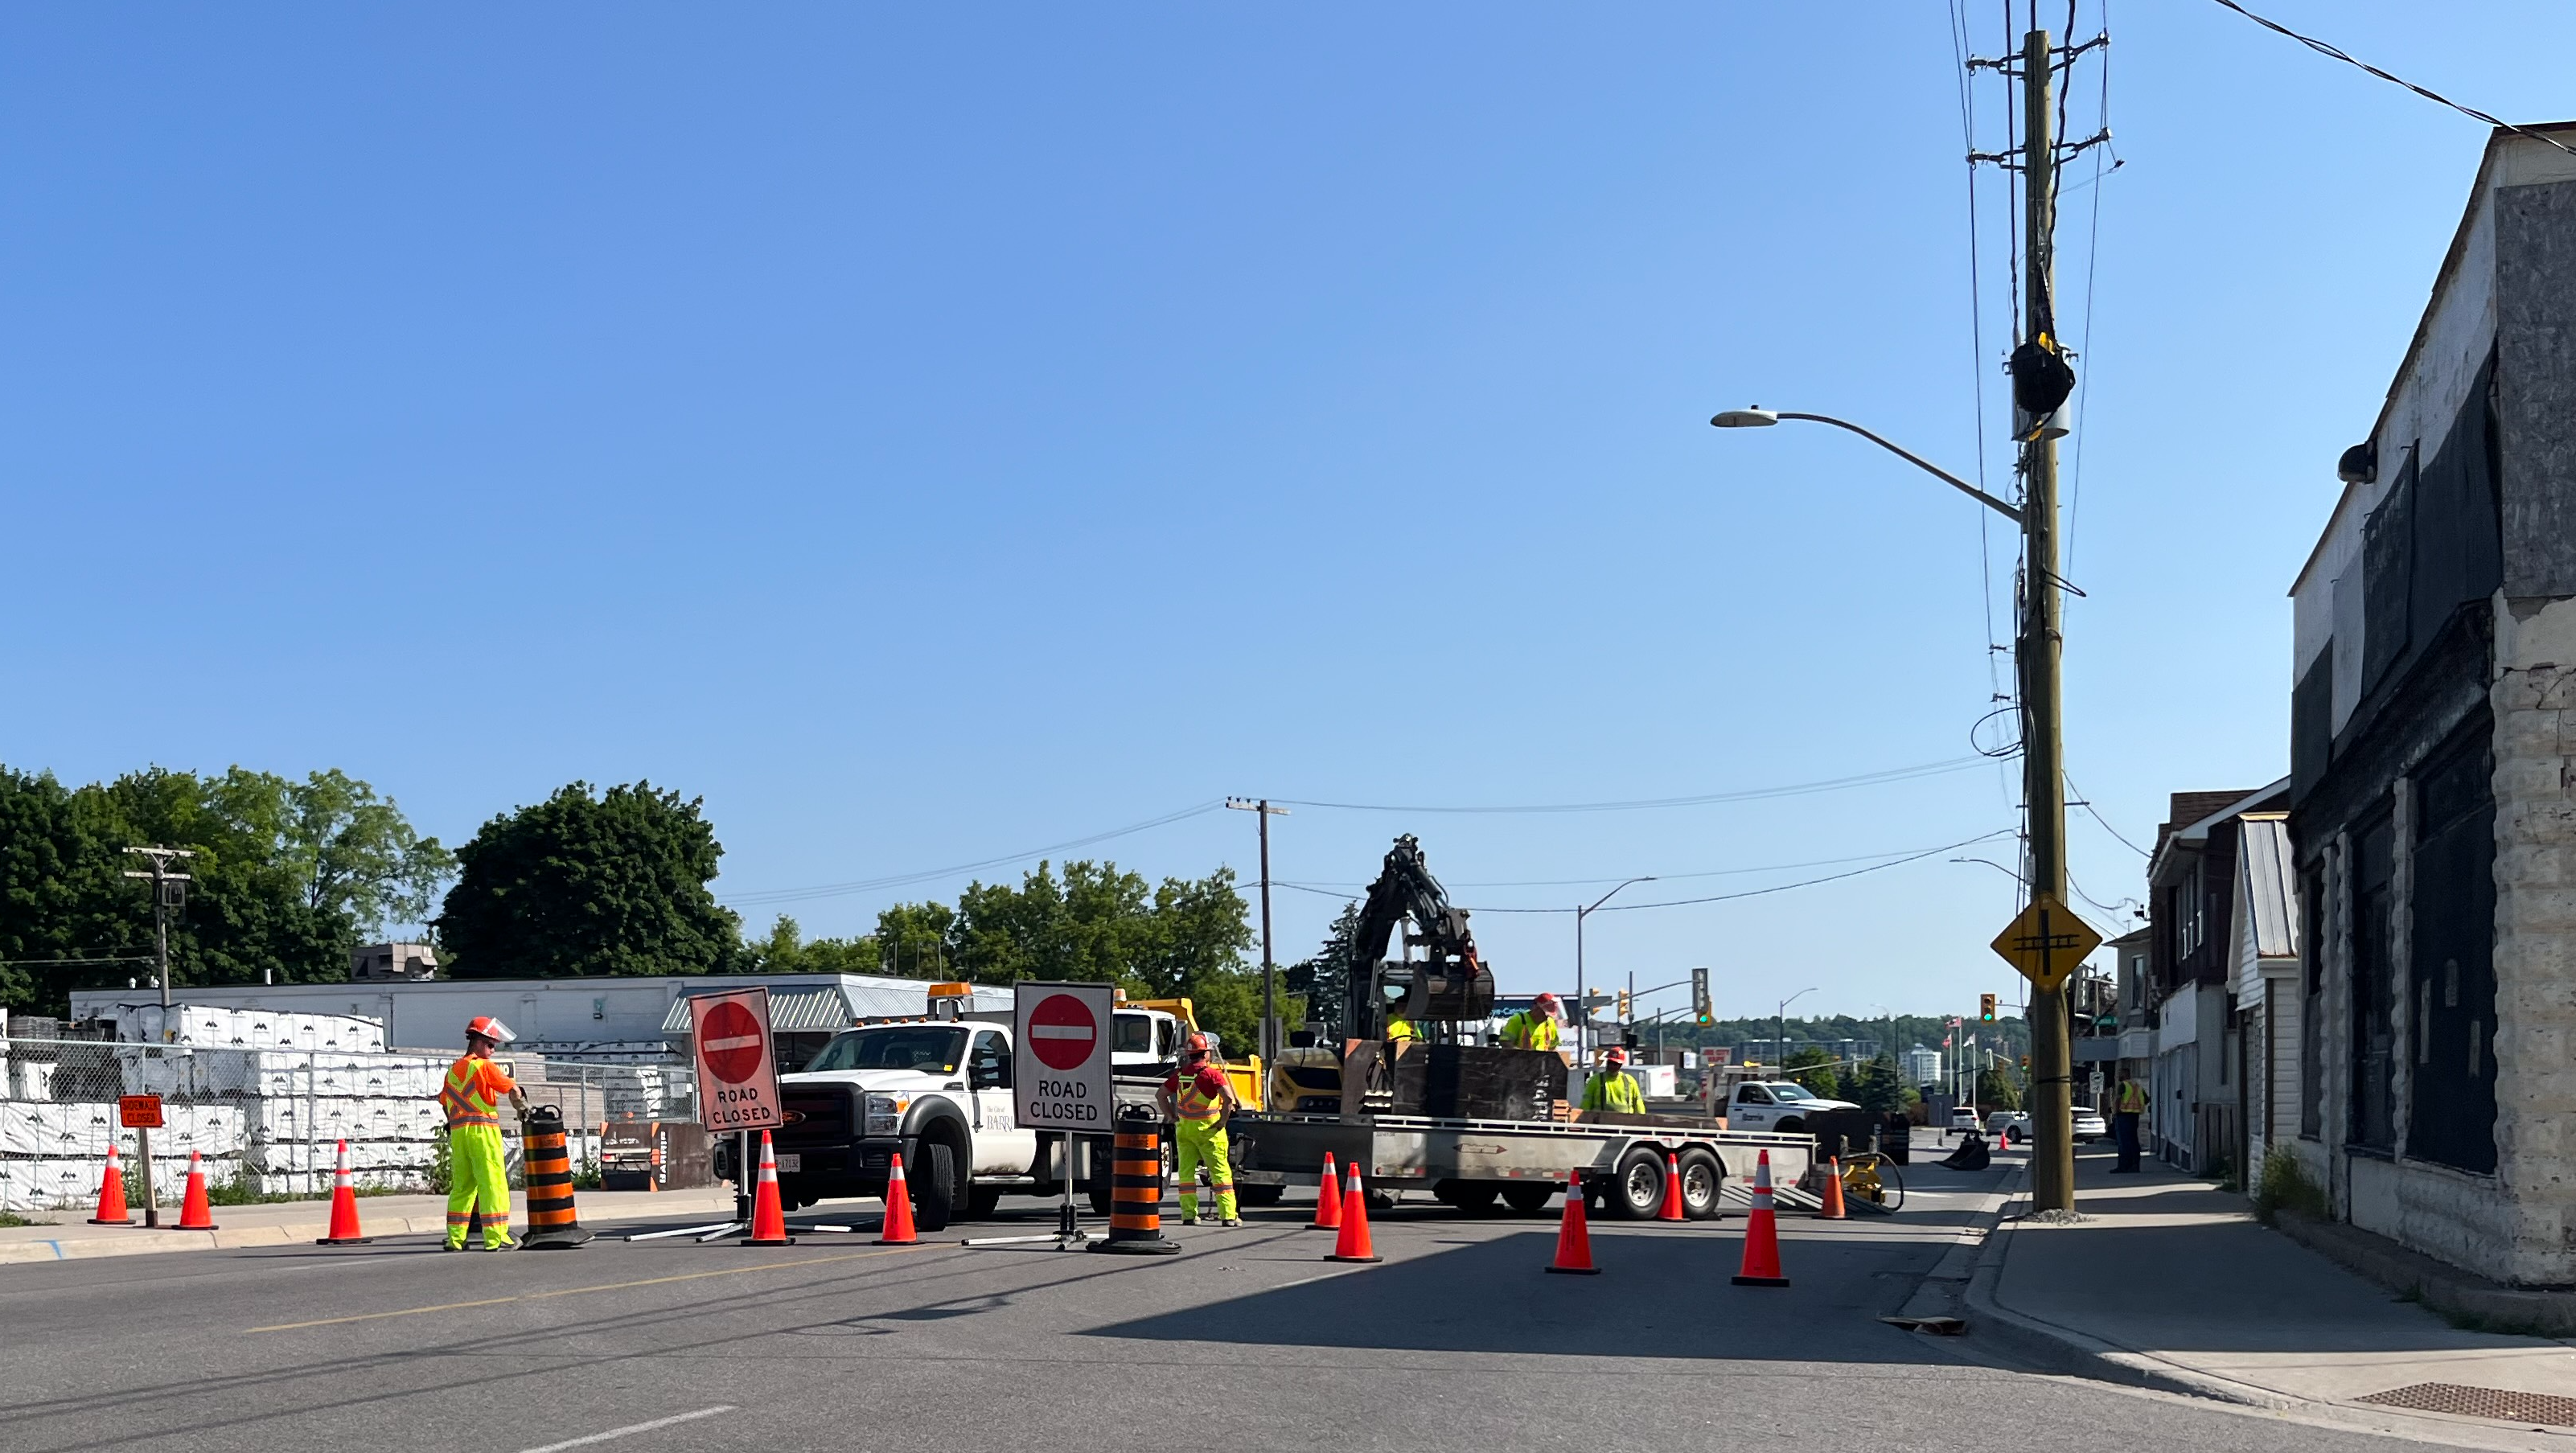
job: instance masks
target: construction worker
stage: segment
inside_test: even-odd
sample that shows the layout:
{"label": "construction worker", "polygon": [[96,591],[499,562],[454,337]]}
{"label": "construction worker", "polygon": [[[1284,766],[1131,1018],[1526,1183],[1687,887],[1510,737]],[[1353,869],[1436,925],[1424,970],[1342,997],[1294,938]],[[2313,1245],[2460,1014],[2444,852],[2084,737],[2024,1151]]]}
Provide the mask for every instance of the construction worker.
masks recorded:
{"label": "construction worker", "polygon": [[2113,1124],[2117,1153],[2114,1173],[2137,1173],[2140,1169],[2142,1117],[2148,1102],[2148,1090],[2135,1077],[2124,1077],[2118,1089]]}
{"label": "construction worker", "polygon": [[1612,1047],[1606,1052],[1603,1065],[1590,1076],[1583,1091],[1579,1108],[1588,1111],[1607,1111],[1643,1115],[1646,1111],[1643,1093],[1636,1080],[1624,1072],[1630,1058],[1623,1047]]}
{"label": "construction worker", "polygon": [[1216,1215],[1224,1227],[1240,1226],[1237,1196],[1232,1181],[1226,1117],[1241,1104],[1223,1067],[1212,1061],[1205,1035],[1190,1033],[1178,1071],[1167,1079],[1159,1097],[1163,1111],[1176,1122],[1176,1166],[1183,1225],[1198,1225],[1198,1167],[1204,1163],[1217,1201]]}
{"label": "construction worker", "polygon": [[1383,1041],[1391,1047],[1407,1042],[1417,1042],[1422,1038],[1418,1029],[1410,1020],[1391,1016],[1387,1022]]}
{"label": "construction worker", "polygon": [[450,1192],[447,1206],[444,1250],[464,1251],[469,1225],[478,1210],[482,1218],[483,1251],[515,1250],[517,1244],[509,1235],[509,1194],[498,1111],[499,1102],[505,1095],[524,1119],[529,1106],[513,1079],[489,1058],[494,1047],[517,1038],[505,1024],[491,1016],[477,1016],[467,1025],[467,1052],[448,1069],[439,1099],[448,1130]]}
{"label": "construction worker", "polygon": [[1556,1051],[1560,1036],[1559,1024],[1562,1014],[1561,1003],[1553,993],[1542,993],[1536,997],[1530,1009],[1518,1012],[1506,1020],[1501,1031],[1499,1041],[1503,1046],[1545,1051]]}

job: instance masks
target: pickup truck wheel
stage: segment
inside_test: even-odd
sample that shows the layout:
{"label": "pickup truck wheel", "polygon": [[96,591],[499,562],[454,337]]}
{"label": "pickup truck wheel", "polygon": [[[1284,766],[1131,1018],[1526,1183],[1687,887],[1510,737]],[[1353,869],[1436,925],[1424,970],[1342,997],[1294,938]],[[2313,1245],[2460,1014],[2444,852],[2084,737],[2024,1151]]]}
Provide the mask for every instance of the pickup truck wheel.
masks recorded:
{"label": "pickup truck wheel", "polygon": [[967,1220],[986,1220],[991,1218],[998,1209],[1003,1193],[1002,1188],[978,1186],[970,1188],[967,1200]]}
{"label": "pickup truck wheel", "polygon": [[911,1191],[916,1229],[933,1233],[946,1229],[955,1216],[958,1198],[955,1152],[942,1141],[924,1141],[921,1146],[922,1165],[919,1174],[908,1174],[907,1181]]}
{"label": "pickup truck wheel", "polygon": [[1793,1116],[1785,1119],[1772,1128],[1774,1133],[1793,1135],[1803,1133],[1806,1129],[1802,1118]]}
{"label": "pickup truck wheel", "polygon": [[1608,1212],[1618,1219],[1639,1221],[1656,1219],[1661,1209],[1666,1174],[1663,1155],[1651,1147],[1639,1146],[1630,1150],[1622,1160],[1608,1188]]}
{"label": "pickup truck wheel", "polygon": [[1525,1216],[1538,1214],[1545,1210],[1557,1187],[1551,1182],[1524,1182],[1508,1184],[1500,1188],[1501,1199],[1514,1212]]}
{"label": "pickup truck wheel", "polygon": [[1689,1220],[1714,1220],[1719,1214],[1724,1172],[1718,1157],[1704,1147],[1692,1146],[1682,1150],[1678,1157],[1684,1217]]}

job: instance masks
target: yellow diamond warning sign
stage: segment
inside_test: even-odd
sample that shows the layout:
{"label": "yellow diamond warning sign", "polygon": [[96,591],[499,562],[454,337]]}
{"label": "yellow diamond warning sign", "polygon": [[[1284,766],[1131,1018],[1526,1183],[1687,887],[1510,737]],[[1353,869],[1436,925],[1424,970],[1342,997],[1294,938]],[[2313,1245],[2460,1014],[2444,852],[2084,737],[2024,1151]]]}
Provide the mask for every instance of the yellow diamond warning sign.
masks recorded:
{"label": "yellow diamond warning sign", "polygon": [[1993,950],[2040,989],[2057,989],[2103,941],[2101,935],[2059,901],[2044,895],[2036,898],[1992,943]]}

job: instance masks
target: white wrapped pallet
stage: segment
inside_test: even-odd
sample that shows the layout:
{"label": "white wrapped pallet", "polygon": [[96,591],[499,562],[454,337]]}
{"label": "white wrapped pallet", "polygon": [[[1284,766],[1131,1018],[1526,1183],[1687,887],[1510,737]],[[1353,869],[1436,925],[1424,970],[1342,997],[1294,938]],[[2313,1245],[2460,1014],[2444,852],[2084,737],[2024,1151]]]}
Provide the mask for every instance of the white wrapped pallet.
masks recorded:
{"label": "white wrapped pallet", "polygon": [[[326,1166],[321,1173],[303,1172],[253,1172],[250,1177],[251,1188],[262,1194],[321,1198],[328,1195],[332,1182],[332,1173]],[[417,1169],[393,1168],[353,1170],[352,1183],[359,1190],[379,1190],[395,1192],[426,1192],[428,1170],[425,1165]],[[362,1223],[370,1213],[362,1207],[361,1214]]]}
{"label": "white wrapped pallet", "polygon": [[[254,1172],[331,1172],[336,1166],[338,1143],[278,1142],[255,1142],[245,1151],[247,1163]],[[425,1174],[434,1161],[434,1146],[424,1142],[353,1142],[348,1145],[353,1170],[416,1170]]]}
{"label": "white wrapped pallet", "polygon": [[[125,1154],[133,1154],[138,1143],[134,1131],[121,1129],[116,1105],[109,1103],[28,1104],[0,1101],[0,1155],[86,1159],[103,1159],[109,1140],[116,1139]],[[210,1154],[236,1153],[243,1141],[243,1113],[237,1106],[164,1103],[164,1126],[152,1134],[156,1152],[183,1154],[191,1149]]]}
{"label": "white wrapped pallet", "polygon": [[282,1097],[249,1102],[251,1124],[260,1138],[267,1140],[325,1142],[341,1139],[376,1141],[431,1140],[443,1131],[444,1121],[437,1104],[432,1100],[395,1097]]}
{"label": "white wrapped pallet", "polygon": [[[84,1211],[95,1208],[103,1169],[103,1162],[84,1159],[0,1159],[0,1209],[15,1211]],[[166,1210],[178,1206],[183,1193],[187,1164],[186,1157],[167,1158],[154,1156],[156,1191]],[[235,1157],[202,1161],[211,1184],[235,1181],[241,1174],[241,1161]],[[129,1204],[139,1204],[141,1189],[137,1166],[126,1166]]]}
{"label": "white wrapped pallet", "polygon": [[52,1062],[33,1060],[21,1055],[11,1057],[7,1065],[6,1094],[10,1099],[36,1101],[51,1099],[53,1079],[58,1066]]}
{"label": "white wrapped pallet", "polygon": [[382,1021],[366,1016],[299,1013],[191,1005],[162,1006],[144,1003],[115,1006],[118,1039],[133,1043],[185,1044],[201,1048],[269,1049],[280,1048],[367,1053],[383,1052],[386,1043]]}

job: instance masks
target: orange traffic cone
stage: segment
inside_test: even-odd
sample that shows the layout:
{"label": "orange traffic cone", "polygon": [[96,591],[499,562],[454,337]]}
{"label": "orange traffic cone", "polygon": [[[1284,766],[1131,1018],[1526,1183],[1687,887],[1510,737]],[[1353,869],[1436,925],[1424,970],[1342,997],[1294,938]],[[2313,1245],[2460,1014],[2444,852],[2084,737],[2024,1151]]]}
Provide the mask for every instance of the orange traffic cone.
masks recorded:
{"label": "orange traffic cone", "polygon": [[1760,1152],[1751,1198],[1741,1269],[1731,1280],[1736,1285],[1787,1287],[1790,1283],[1781,1270],[1769,1154],[1767,1149]]}
{"label": "orange traffic cone", "polygon": [[111,1225],[133,1225],[125,1197],[118,1145],[110,1140],[98,1204],[98,1214],[90,1219],[90,1224]]}
{"label": "orange traffic cone", "polygon": [[1593,1275],[1599,1273],[1599,1268],[1592,1264],[1585,1207],[1585,1193],[1580,1171],[1570,1173],[1566,1194],[1565,1208],[1554,1262],[1544,1270],[1550,1273]]}
{"label": "orange traffic cone", "polygon": [[881,1234],[876,1244],[914,1244],[918,1241],[902,1159],[899,1151],[893,1154],[884,1196],[886,1210]]}
{"label": "orange traffic cone", "polygon": [[1324,1157],[1316,1214],[1307,1229],[1338,1229],[1342,1221],[1340,1194],[1333,1154],[1328,1151]]}
{"label": "orange traffic cone", "polygon": [[362,1234],[356,1203],[347,1141],[343,1139],[338,1142],[336,1172],[330,1212],[329,1234],[316,1242],[320,1245],[364,1244],[373,1239]]}
{"label": "orange traffic cone", "polygon": [[206,1182],[200,1152],[192,1150],[186,1180],[181,1218],[177,1224],[177,1229],[210,1231],[219,1229],[211,1219]]}
{"label": "orange traffic cone", "polygon": [[1821,1206],[1817,1214],[1819,1219],[1839,1220],[1847,1217],[1843,1185],[1838,1156],[1830,1158],[1821,1196]]}
{"label": "orange traffic cone", "polygon": [[783,1246],[795,1244],[786,1232],[777,1178],[776,1160],[770,1132],[764,1129],[761,1133],[761,1144],[757,1183],[754,1196],[750,1237],[742,1244],[749,1246]]}
{"label": "orange traffic cone", "polygon": [[1667,1171],[1663,1196],[1657,1219],[1664,1222],[1682,1222],[1685,1218],[1676,1156],[1668,1151],[1667,1160]]}
{"label": "orange traffic cone", "polygon": [[1341,1199],[1342,1217],[1334,1250],[1328,1258],[1335,1261],[1373,1263],[1384,1260],[1373,1251],[1367,1219],[1366,1204],[1359,1170],[1355,1163],[1348,1167],[1348,1180]]}

